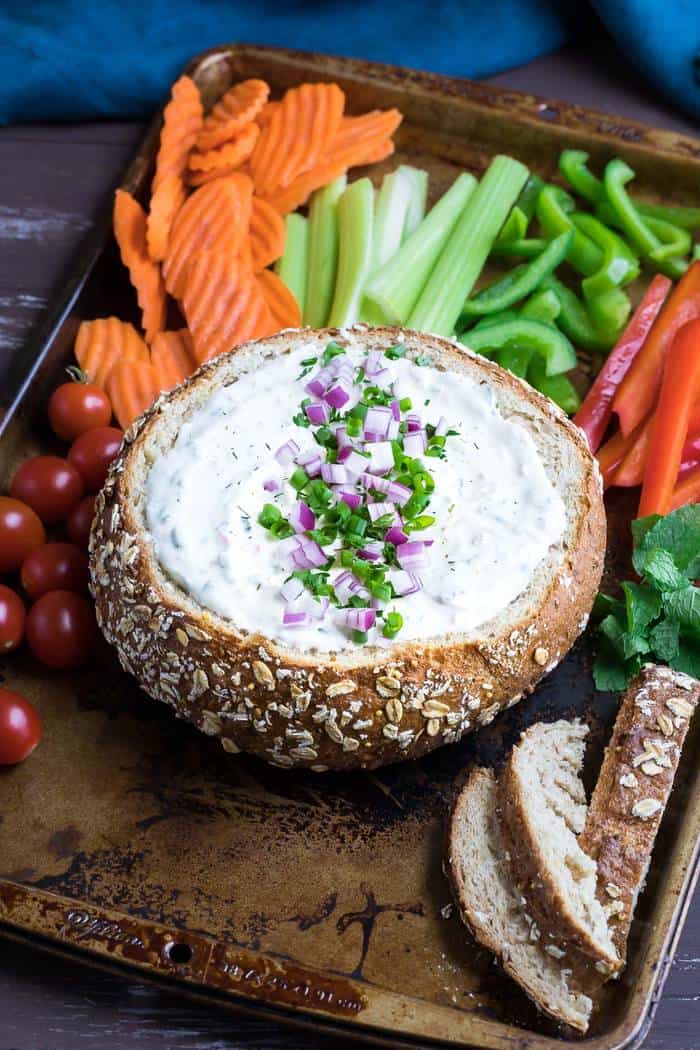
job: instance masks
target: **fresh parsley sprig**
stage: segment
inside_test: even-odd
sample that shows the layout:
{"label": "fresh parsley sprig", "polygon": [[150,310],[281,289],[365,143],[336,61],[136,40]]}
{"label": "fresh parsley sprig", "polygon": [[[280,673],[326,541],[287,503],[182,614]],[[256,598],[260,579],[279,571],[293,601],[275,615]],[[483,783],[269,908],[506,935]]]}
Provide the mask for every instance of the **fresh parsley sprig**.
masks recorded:
{"label": "fresh parsley sprig", "polygon": [[694,583],[700,576],[700,505],[689,505],[662,517],[655,515],[639,519],[631,524],[635,545],[632,562],[640,582],[629,581],[622,584],[623,599],[615,599],[601,593],[596,600],[593,613],[599,620],[597,631],[598,651],[594,666],[594,677],[597,688],[603,690],[623,690],[647,660],[654,659],[700,679],[700,589]]}

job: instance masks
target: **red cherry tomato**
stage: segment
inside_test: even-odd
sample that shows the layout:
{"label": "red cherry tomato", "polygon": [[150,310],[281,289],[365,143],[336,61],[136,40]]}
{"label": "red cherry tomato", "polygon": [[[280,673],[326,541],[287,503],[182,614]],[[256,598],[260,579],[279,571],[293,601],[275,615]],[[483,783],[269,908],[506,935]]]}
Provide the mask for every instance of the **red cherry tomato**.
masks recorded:
{"label": "red cherry tomato", "polygon": [[14,475],[10,490],[11,496],[23,501],[33,508],[46,525],[63,520],[80,500],[83,494],[83,483],[80,475],[75,466],[62,458],[54,456],[37,456],[22,463]]}
{"label": "red cherry tomato", "polygon": [[87,592],[89,575],[87,555],[74,544],[59,542],[50,542],[32,551],[23,562],[21,568],[21,584],[28,595],[34,602],[49,591],[62,590],[78,593]]}
{"label": "red cherry tomato", "polygon": [[19,568],[26,555],[46,541],[45,529],[34,510],[21,501],[7,497],[0,497],[0,572],[12,572]]}
{"label": "red cherry tomato", "polygon": [[81,500],[66,519],[65,526],[69,539],[83,550],[88,548],[89,537],[95,510],[95,495],[88,495]]}
{"label": "red cherry tomato", "polygon": [[42,734],[42,728],[40,716],[32,704],[22,696],[8,689],[0,688],[0,765],[9,765],[21,762],[28,757],[40,741]]}
{"label": "red cherry tomato", "polygon": [[24,633],[25,619],[25,609],[21,598],[9,587],[0,584],[0,654],[10,652],[17,648],[21,641]]}
{"label": "red cherry tomato", "polygon": [[86,663],[92,651],[97,634],[94,610],[90,602],[82,597],[65,590],[56,590],[44,594],[30,609],[26,623],[26,638],[33,653],[43,664],[55,669],[74,669]]}
{"label": "red cherry tomato", "polygon": [[109,466],[118,454],[124,431],[114,427],[101,427],[83,434],[77,438],[69,450],[68,458],[80,474],[88,491],[95,492],[101,488],[106,478]]}
{"label": "red cherry tomato", "polygon": [[109,426],[112,415],[112,407],[106,394],[96,385],[85,382],[72,381],[62,384],[55,389],[49,400],[48,407],[48,416],[51,427],[57,436],[67,441],[72,441],[80,435],[92,429]]}

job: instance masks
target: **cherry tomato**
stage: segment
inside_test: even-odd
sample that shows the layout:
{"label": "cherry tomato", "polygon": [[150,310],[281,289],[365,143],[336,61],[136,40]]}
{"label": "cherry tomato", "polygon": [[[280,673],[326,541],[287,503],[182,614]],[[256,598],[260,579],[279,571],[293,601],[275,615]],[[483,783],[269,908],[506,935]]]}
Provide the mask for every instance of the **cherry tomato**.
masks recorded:
{"label": "cherry tomato", "polygon": [[69,450],[68,458],[80,474],[88,491],[95,492],[101,488],[106,478],[109,466],[118,454],[124,431],[114,427],[101,427],[83,434],[77,438]]}
{"label": "cherry tomato", "polygon": [[48,416],[51,427],[57,436],[67,441],[72,441],[80,435],[92,429],[109,426],[112,415],[112,408],[108,397],[98,386],[85,382],[65,382],[57,387],[49,399],[48,408]]}
{"label": "cherry tomato", "polygon": [[67,518],[65,523],[66,531],[70,540],[80,548],[87,550],[90,532],[95,510],[95,495],[87,495],[80,501]]}
{"label": "cherry tomato", "polygon": [[42,724],[38,712],[28,700],[19,694],[7,689],[0,688],[0,765],[9,765],[21,762],[28,757],[40,741],[42,734]]}
{"label": "cherry tomato", "polygon": [[90,657],[97,634],[94,610],[90,602],[84,598],[66,590],[55,590],[45,594],[30,608],[26,623],[26,638],[33,653],[43,664],[55,669],[74,669],[83,665]]}
{"label": "cherry tomato", "polygon": [[25,619],[25,609],[21,598],[9,587],[0,584],[0,653],[7,653],[17,648],[21,641],[24,633]]}
{"label": "cherry tomato", "polygon": [[14,475],[10,490],[11,496],[24,502],[34,509],[44,523],[49,524],[63,520],[80,500],[83,494],[83,483],[77,468],[65,459],[54,456],[37,456],[22,463]]}
{"label": "cherry tomato", "polygon": [[45,529],[34,510],[21,501],[7,497],[0,497],[0,572],[9,572],[17,570],[28,553],[46,541]]}
{"label": "cherry tomato", "polygon": [[21,584],[28,595],[34,602],[49,591],[62,590],[79,593],[87,592],[89,575],[87,555],[74,544],[61,542],[50,542],[32,551],[23,562],[21,568]]}

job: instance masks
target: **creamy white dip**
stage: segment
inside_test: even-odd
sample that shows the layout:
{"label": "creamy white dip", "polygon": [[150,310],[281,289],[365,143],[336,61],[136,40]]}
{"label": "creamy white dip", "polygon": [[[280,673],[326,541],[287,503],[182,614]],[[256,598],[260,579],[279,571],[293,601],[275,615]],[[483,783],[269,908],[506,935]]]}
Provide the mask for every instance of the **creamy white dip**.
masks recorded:
{"label": "creamy white dip", "polygon": [[[275,450],[291,437],[304,449],[314,447],[312,433],[291,421],[305,393],[301,362],[317,350],[305,347],[275,358],[212,395],[183,425],[172,448],[154,463],[147,478],[146,515],[158,560],[165,571],[204,606],[230,620],[241,630],[260,633],[300,651],[356,648],[347,628],[336,625],[332,607],[322,621],[300,628],[283,627],[282,616],[286,604],[279,591],[290,571],[288,558],[257,520],[263,505],[272,499],[286,518],[297,497],[287,480],[295,466],[283,467],[274,458]],[[553,544],[559,542],[566,524],[563,502],[551,483],[530,434],[516,422],[501,417],[489,387],[464,376],[416,365],[406,358],[385,363],[425,422],[436,424],[442,415],[459,434],[448,438],[446,459],[426,459],[436,485],[427,513],[436,516],[428,569],[421,570],[422,590],[389,603],[403,615],[404,624],[396,640],[427,639],[451,632],[469,632],[490,619],[521,594]],[[262,486],[268,479],[277,479],[282,489],[274,498]],[[349,354],[358,365],[366,355],[352,346]],[[377,630],[369,641],[390,646]]]}

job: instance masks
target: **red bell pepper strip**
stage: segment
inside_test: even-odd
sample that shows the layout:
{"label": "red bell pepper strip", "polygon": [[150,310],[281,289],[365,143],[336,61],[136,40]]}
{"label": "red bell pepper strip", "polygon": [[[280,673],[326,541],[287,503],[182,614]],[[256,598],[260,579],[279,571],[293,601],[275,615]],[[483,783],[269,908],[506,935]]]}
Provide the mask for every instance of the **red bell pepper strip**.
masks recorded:
{"label": "red bell pepper strip", "polygon": [[683,325],[677,332],[666,358],[658,404],[653,420],[650,445],[643,481],[639,510],[640,517],[652,514],[666,514],[670,508],[681,462],[683,447],[687,437],[690,418],[700,387],[700,318]]}
{"label": "red bell pepper strip", "polygon": [[682,481],[700,465],[700,433],[692,433],[689,429],[689,436],[684,446],[682,456],[681,465],[679,471],[678,482]]}
{"label": "red bell pepper strip", "polygon": [[596,456],[603,479],[605,489],[615,484],[615,474],[627,455],[633,448],[643,428],[644,424],[630,434],[627,438],[618,430],[613,435],[598,451]]}
{"label": "red bell pepper strip", "polygon": [[650,329],[660,310],[672,284],[669,278],[656,274],[622,335],[608,357],[573,420],[585,433],[592,453],[597,452],[612,416],[612,404],[619,386],[644,342]]}
{"label": "red bell pepper strip", "polygon": [[[646,420],[638,434],[636,439],[612,477],[611,484],[615,486],[626,487],[633,487],[642,484],[650,445],[654,417],[652,416]],[[688,424],[688,439],[683,448],[681,463],[681,472],[686,461],[693,461],[697,453],[696,449],[700,449],[700,403],[696,403],[692,409]]]}
{"label": "red bell pepper strip", "polygon": [[668,297],[649,333],[640,352],[636,355],[613,400],[613,410],[618,416],[623,434],[628,435],[651,410],[661,384],[665,357],[679,328],[700,315],[700,260],[691,265]]}
{"label": "red bell pepper strip", "polygon": [[670,503],[669,510],[673,510],[691,503],[696,503],[700,501],[700,467],[696,467],[696,469],[692,471],[684,478],[677,483],[673,491]]}

